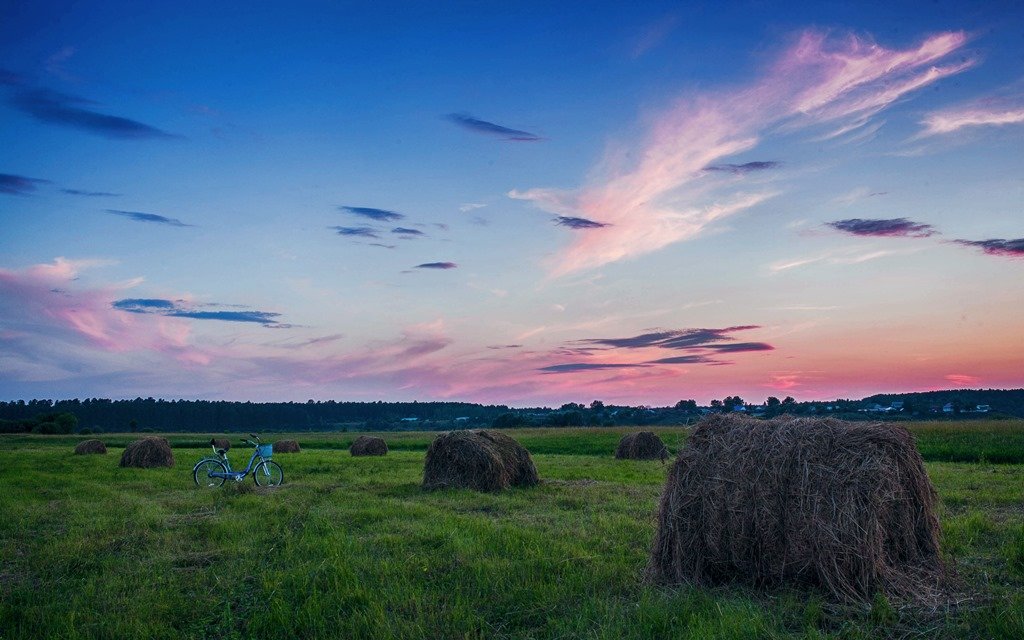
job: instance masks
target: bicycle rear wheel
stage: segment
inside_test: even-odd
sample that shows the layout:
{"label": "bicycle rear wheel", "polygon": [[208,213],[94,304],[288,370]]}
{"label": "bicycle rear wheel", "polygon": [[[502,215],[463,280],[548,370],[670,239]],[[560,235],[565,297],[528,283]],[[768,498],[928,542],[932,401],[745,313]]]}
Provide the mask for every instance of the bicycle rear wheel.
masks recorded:
{"label": "bicycle rear wheel", "polygon": [[222,462],[212,459],[205,459],[197,463],[193,471],[194,480],[197,486],[212,488],[221,487],[225,481],[225,476],[212,476],[211,473],[227,473],[227,468]]}
{"label": "bicycle rear wheel", "polygon": [[284,475],[283,470],[279,464],[273,461],[268,461],[264,460],[256,466],[253,472],[255,483],[259,486],[280,486],[283,482]]}

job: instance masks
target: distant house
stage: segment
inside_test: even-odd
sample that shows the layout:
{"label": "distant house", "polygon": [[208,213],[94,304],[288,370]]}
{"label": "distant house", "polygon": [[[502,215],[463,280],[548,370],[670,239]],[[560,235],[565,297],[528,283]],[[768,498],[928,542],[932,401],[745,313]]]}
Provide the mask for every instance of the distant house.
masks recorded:
{"label": "distant house", "polygon": [[420,418],[416,417],[407,417],[401,419],[401,422],[418,422]]}
{"label": "distant house", "polygon": [[975,412],[980,413],[986,413],[990,411],[990,405],[986,404],[980,404],[975,407]]}
{"label": "distant house", "polygon": [[952,403],[946,403],[946,404],[942,406],[942,412],[945,413],[952,413],[954,412],[954,408]]}
{"label": "distant house", "polygon": [[734,405],[733,407],[733,411],[736,412],[746,412],[747,408],[743,405]]}
{"label": "distant house", "polygon": [[890,406],[891,410],[896,411],[902,411],[904,408],[904,401],[893,401]]}
{"label": "distant house", "polygon": [[460,417],[456,417],[455,420],[457,422],[467,422],[471,419],[467,416],[462,416]]}

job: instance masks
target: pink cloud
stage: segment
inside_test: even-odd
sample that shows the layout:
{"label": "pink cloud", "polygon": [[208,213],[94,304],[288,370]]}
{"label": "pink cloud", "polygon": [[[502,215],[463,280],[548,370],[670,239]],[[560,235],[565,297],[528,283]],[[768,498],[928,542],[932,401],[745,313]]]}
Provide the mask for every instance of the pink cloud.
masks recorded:
{"label": "pink cloud", "polygon": [[951,133],[966,127],[993,126],[1024,123],[1024,108],[1008,109],[996,109],[989,107],[966,107],[929,113],[921,123],[925,128],[917,137],[923,137]]}
{"label": "pink cloud", "polygon": [[653,118],[641,142],[608,154],[586,186],[571,190],[544,188],[510,191],[509,197],[528,201],[552,214],[598,221],[608,226],[573,230],[573,241],[550,266],[556,276],[646,254],[695,237],[719,221],[754,207],[778,194],[777,188],[746,186],[734,176],[710,176],[703,169],[723,159],[755,148],[764,134],[774,129],[790,131],[827,123],[835,129],[825,137],[839,136],[865,126],[873,116],[908,94],[969,67],[972,61],[946,66],[931,65],[961,47],[967,40],[962,32],[941,33],[925,39],[919,46],[904,50],[889,49],[859,37],[833,38],[822,32],[807,31],[769,67],[762,77],[749,85],[715,93],[688,96]]}
{"label": "pink cloud", "polygon": [[168,355],[186,363],[207,364],[209,357],[189,346],[189,326],[182,320],[174,318],[143,318],[114,309],[111,304],[125,289],[136,285],[138,281],[90,288],[77,285],[76,280],[82,270],[104,264],[104,261],[56,258],[53,263],[35,265],[22,270],[0,269],[0,321],[5,327],[49,341],[57,341],[79,346],[86,345],[110,352],[152,351]]}
{"label": "pink cloud", "polygon": [[981,382],[981,378],[974,376],[962,374],[949,374],[945,376],[946,380],[958,386],[971,386],[976,385]]}

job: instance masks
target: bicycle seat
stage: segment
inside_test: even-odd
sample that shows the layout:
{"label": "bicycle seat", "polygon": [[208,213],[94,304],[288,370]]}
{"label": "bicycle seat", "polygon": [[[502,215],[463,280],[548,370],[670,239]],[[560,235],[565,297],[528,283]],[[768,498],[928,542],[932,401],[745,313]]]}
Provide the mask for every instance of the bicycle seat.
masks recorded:
{"label": "bicycle seat", "polygon": [[227,451],[226,449],[221,448],[217,448],[216,451],[217,454],[222,456],[226,455]]}

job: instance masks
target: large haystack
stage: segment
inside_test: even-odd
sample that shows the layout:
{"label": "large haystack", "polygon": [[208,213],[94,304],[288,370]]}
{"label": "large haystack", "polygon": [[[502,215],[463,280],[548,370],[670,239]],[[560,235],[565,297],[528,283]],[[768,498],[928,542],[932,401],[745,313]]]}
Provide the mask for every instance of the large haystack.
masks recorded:
{"label": "large haystack", "polygon": [[464,430],[445,433],[436,437],[427,450],[424,469],[423,488],[428,489],[453,488],[468,488],[487,492],[498,491],[513,486],[526,487],[536,485],[539,481],[536,468],[528,451],[512,438],[500,432],[483,430]]}
{"label": "large haystack", "polygon": [[231,447],[230,444],[230,440],[227,438],[211,438],[211,445],[218,449],[222,449],[225,451],[229,451]]}
{"label": "large haystack", "polygon": [[615,454],[615,459],[653,460],[657,459],[666,460],[669,456],[666,446],[657,434],[647,431],[631,433],[624,435],[618,444]]}
{"label": "large haystack", "polygon": [[300,448],[298,442],[294,440],[281,440],[273,443],[273,453],[296,453],[300,452]]}
{"label": "large haystack", "polygon": [[352,444],[350,448],[350,454],[353,456],[382,456],[388,454],[388,447],[385,441],[379,437],[362,435],[358,437]]}
{"label": "large haystack", "polygon": [[106,454],[107,450],[103,442],[97,439],[89,439],[79,443],[74,450],[75,455]]}
{"label": "large haystack", "polygon": [[939,554],[939,526],[935,511],[937,498],[911,434],[900,426],[876,423],[849,423],[831,419],[756,419],[716,415],[697,424],[674,463],[663,492],[647,576],[654,582],[704,584],[739,581],[761,586],[789,584],[817,587],[838,600],[870,599],[877,591],[899,598],[926,598],[939,592],[947,575]]}
{"label": "large haystack", "polygon": [[174,459],[169,442],[163,437],[147,437],[128,444],[125,449],[121,458],[119,466],[124,467],[138,467],[142,468],[163,467],[174,467]]}

